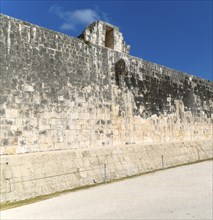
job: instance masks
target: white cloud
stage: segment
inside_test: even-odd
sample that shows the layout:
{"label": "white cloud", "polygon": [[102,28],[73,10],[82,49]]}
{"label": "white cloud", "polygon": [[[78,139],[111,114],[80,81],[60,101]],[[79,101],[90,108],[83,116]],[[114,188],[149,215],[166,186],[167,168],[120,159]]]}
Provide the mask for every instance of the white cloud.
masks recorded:
{"label": "white cloud", "polygon": [[97,13],[93,10],[89,9],[83,9],[81,10],[77,10],[72,13],[71,14],[71,20],[82,24],[87,24],[91,23],[96,20],[100,19],[100,18]]}
{"label": "white cloud", "polygon": [[63,30],[75,30],[75,26],[73,24],[69,23],[65,23],[67,22],[64,23],[59,27]]}
{"label": "white cloud", "polygon": [[64,11],[63,8],[57,5],[53,5],[49,10],[51,12],[55,14],[61,19],[63,20],[63,22],[60,27],[63,30],[76,30],[76,27],[80,25],[84,25],[85,26],[97,20],[101,20],[101,19],[106,21],[110,20],[107,17],[106,13],[102,12],[99,11],[101,10],[85,9],[80,9],[73,11]]}

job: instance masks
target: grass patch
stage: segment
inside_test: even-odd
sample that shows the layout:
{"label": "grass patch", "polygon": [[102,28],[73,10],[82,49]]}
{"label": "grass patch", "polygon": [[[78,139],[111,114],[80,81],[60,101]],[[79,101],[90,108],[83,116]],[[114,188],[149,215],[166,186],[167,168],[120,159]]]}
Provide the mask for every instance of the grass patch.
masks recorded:
{"label": "grass patch", "polygon": [[45,195],[43,195],[32,198],[19,201],[11,202],[0,203],[0,211],[13,208],[21,206],[30,204],[41,201],[59,196],[65,193],[78,191],[79,190],[87,189],[93,187],[100,185],[113,183],[128,179],[138,177],[147,174],[169,169],[182,166],[189,165],[197,163],[204,162],[209,160],[213,160],[213,158],[209,158],[209,159],[200,160],[198,161],[194,161],[182,164],[180,164],[168,167],[152,170],[147,171],[143,173],[135,174],[136,175],[127,176],[116,179],[111,180],[104,182],[94,184],[90,185],[87,185],[70,189],[57,192]]}

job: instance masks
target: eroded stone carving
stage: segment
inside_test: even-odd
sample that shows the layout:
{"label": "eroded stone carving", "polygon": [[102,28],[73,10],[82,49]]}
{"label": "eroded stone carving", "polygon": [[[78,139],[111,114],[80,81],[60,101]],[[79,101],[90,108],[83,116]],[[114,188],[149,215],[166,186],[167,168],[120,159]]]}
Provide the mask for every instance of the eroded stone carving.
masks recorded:
{"label": "eroded stone carving", "polygon": [[120,59],[116,62],[115,67],[115,73],[119,76],[124,76],[128,74],[129,70],[129,64],[130,66],[129,61],[128,59],[123,57],[123,58]]}

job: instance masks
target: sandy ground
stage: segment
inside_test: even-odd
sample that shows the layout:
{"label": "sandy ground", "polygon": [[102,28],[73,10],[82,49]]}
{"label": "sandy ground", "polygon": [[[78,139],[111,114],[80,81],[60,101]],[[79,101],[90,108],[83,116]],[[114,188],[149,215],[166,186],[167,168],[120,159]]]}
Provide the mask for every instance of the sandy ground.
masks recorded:
{"label": "sandy ground", "polygon": [[207,161],[205,162],[179,167],[148,174],[114,183],[99,186],[92,188],[69,193],[53,198],[32,204],[8,210],[2,211],[0,215],[0,219],[77,219],[182,219],[213,219],[213,200],[212,187],[213,161]]}

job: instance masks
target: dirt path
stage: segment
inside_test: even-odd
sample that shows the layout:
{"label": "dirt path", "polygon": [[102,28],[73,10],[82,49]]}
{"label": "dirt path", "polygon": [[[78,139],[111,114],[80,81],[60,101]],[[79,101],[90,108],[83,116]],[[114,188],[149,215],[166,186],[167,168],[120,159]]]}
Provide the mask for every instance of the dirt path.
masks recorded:
{"label": "dirt path", "polygon": [[102,185],[92,188],[69,193],[53,198],[32,204],[3,211],[1,213],[0,219],[77,219],[182,219],[212,219],[213,215],[213,200],[212,187],[213,161],[204,162],[175,168],[144,175],[142,176],[110,184]]}

